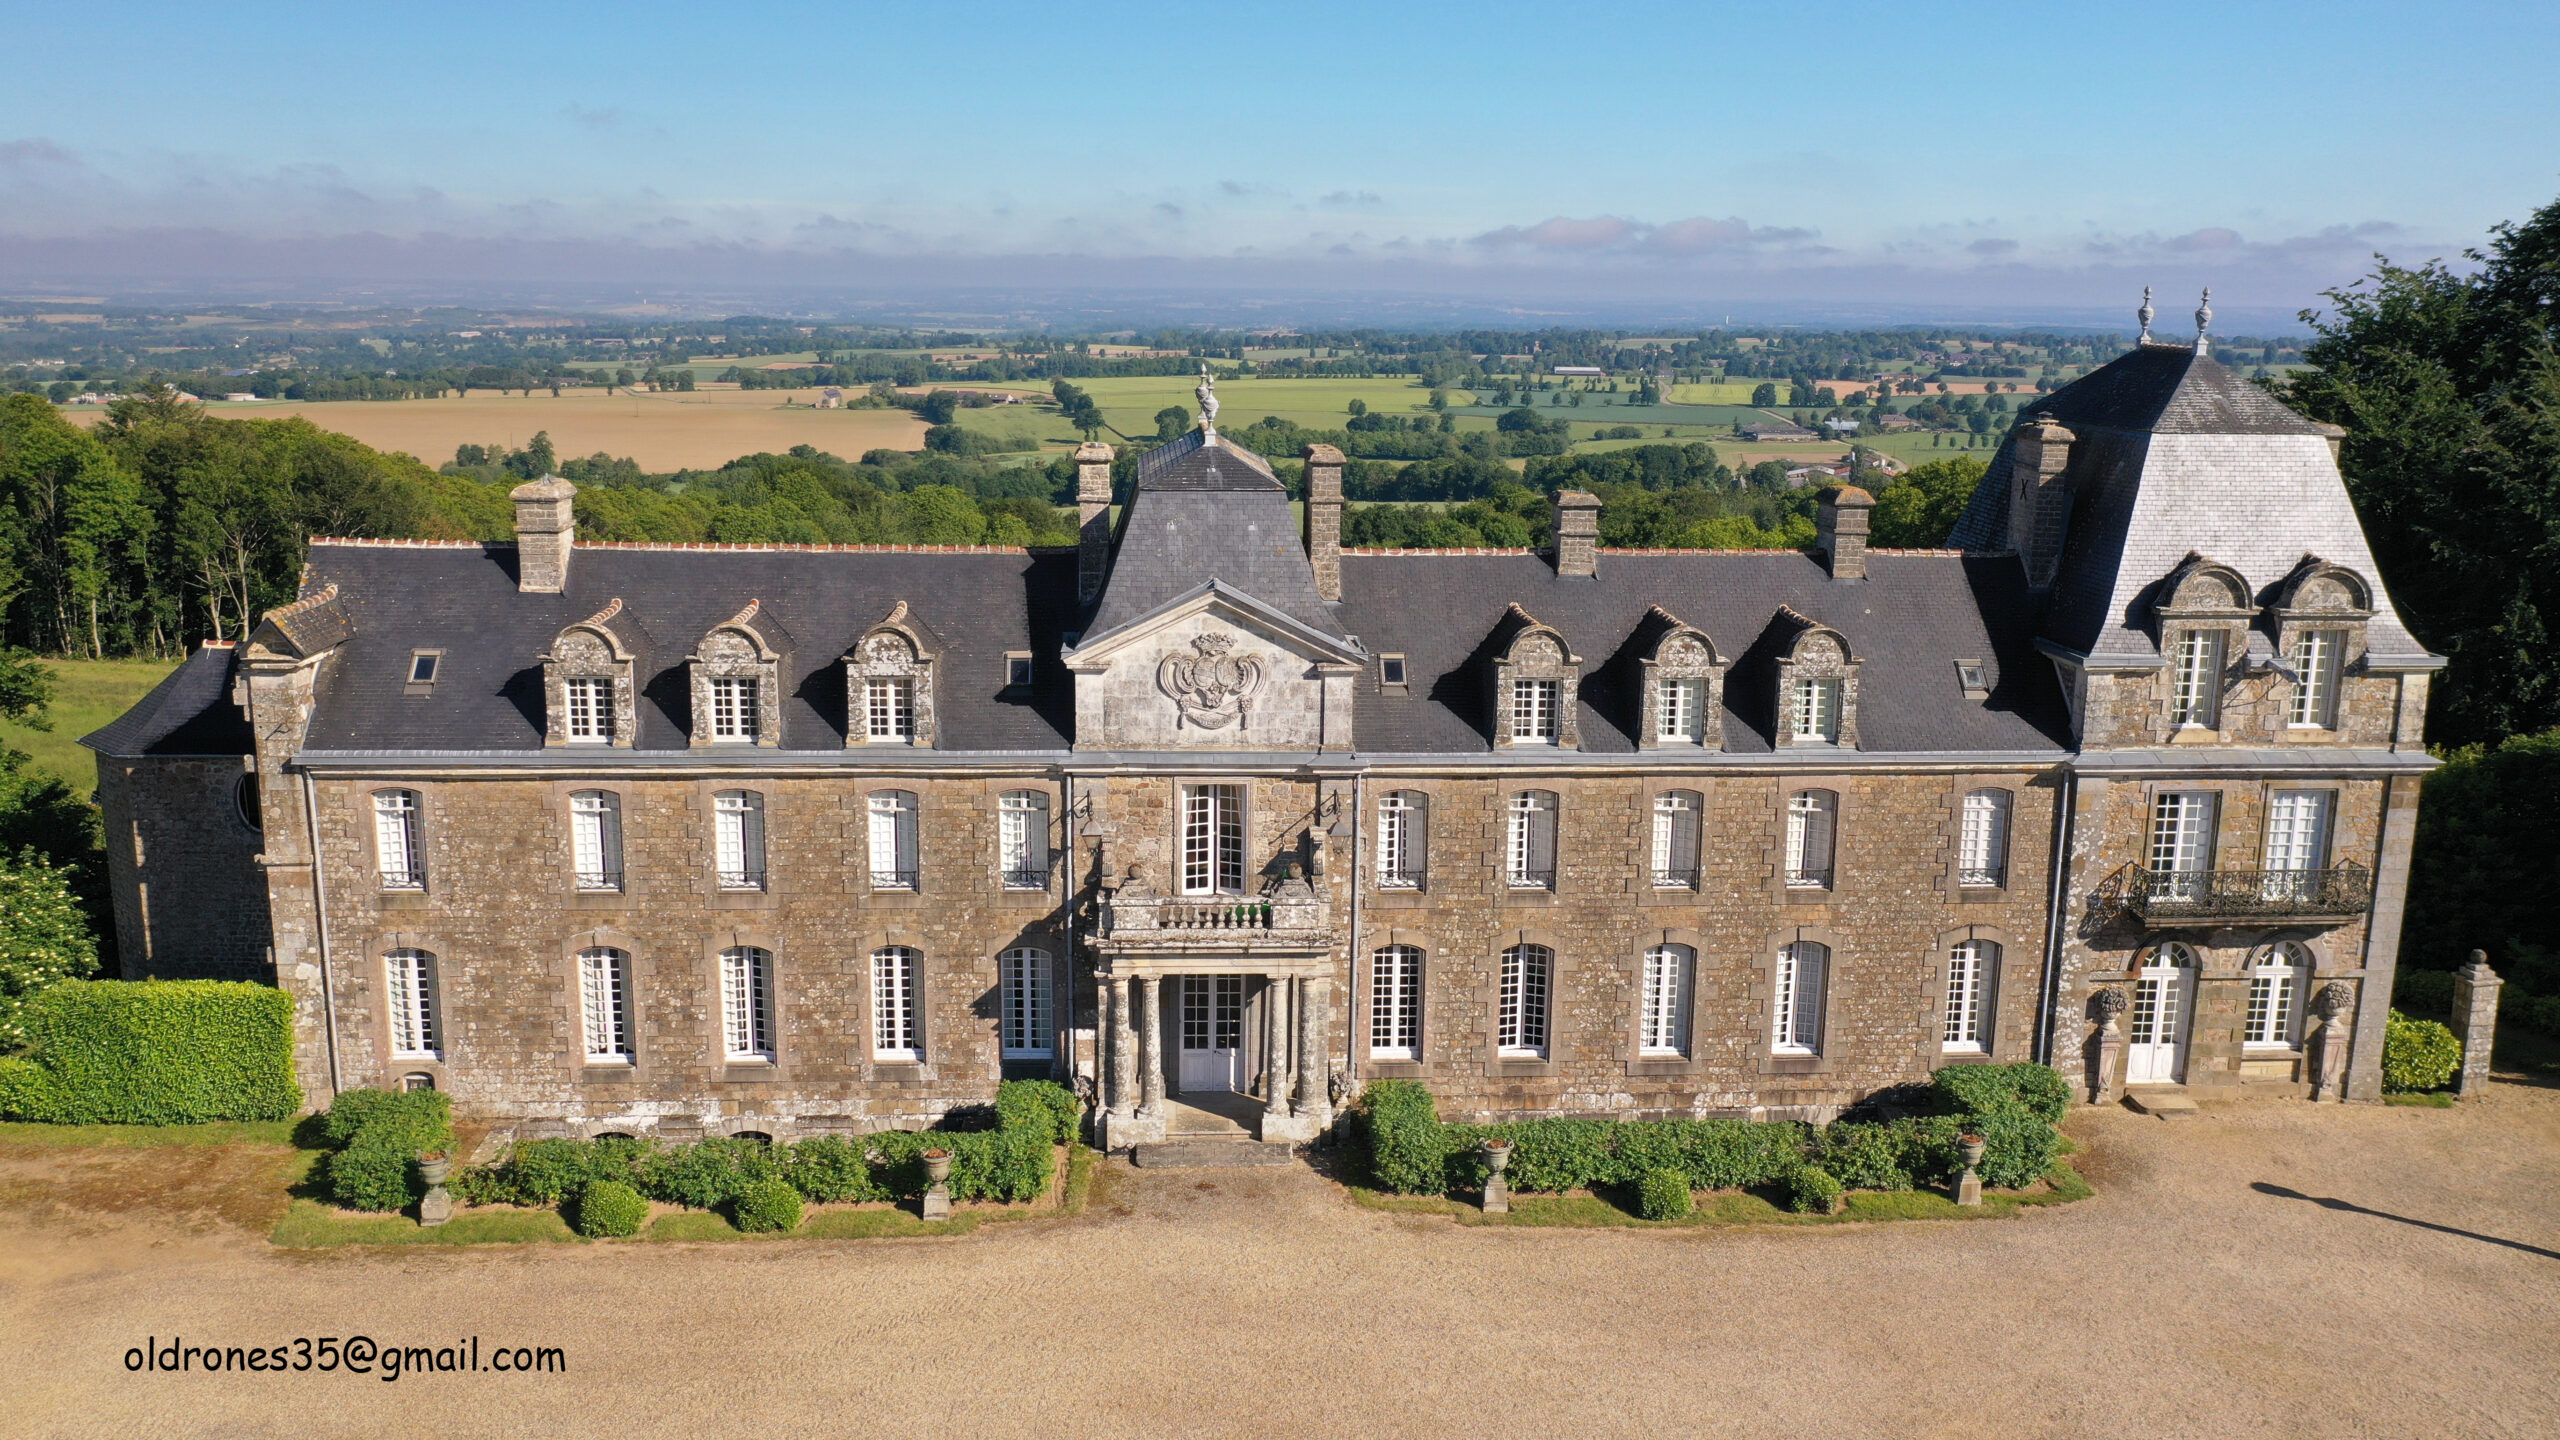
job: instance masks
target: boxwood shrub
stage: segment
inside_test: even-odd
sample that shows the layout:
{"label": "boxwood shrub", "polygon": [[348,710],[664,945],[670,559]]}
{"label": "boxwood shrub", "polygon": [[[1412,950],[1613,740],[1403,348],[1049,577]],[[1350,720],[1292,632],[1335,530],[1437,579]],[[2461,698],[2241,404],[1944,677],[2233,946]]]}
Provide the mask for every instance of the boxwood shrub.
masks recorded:
{"label": "boxwood shrub", "polygon": [[1670,1169],[1653,1169],[1644,1172],[1637,1186],[1638,1212],[1643,1219],[1658,1221],[1678,1219],[1691,1213],[1693,1204],[1689,1178],[1684,1172]]}
{"label": "boxwood shrub", "polygon": [[744,1194],[750,1187],[782,1178],[782,1164],[775,1147],[763,1141],[715,1136],[691,1144],[653,1151],[636,1168],[639,1189],[649,1198],[694,1209],[711,1210]]}
{"label": "boxwood shrub", "polygon": [[821,1203],[871,1202],[892,1198],[875,1173],[863,1144],[841,1135],[820,1135],[790,1145],[784,1164],[784,1178],[807,1199]]}
{"label": "boxwood shrub", "polygon": [[280,1120],[295,1114],[303,1102],[293,1063],[293,1000],[279,989],[245,982],[183,981],[64,981],[37,993],[20,1011],[28,1052],[0,1078],[0,1118],[74,1124],[184,1124],[223,1120]]}
{"label": "boxwood shrub", "polygon": [[2394,1010],[2388,1016],[2382,1060],[2383,1088],[2388,1093],[2416,1093],[2443,1090],[2463,1062],[2461,1042],[2446,1026],[2433,1021],[2414,1019]]}
{"label": "boxwood shrub", "polygon": [[749,1185],[732,1201],[732,1218],[738,1229],[748,1233],[781,1233],[796,1229],[803,1219],[803,1200],[801,1194],[789,1184],[779,1179],[769,1179]]}
{"label": "boxwood shrub", "polygon": [[1800,1167],[1789,1180],[1789,1207],[1796,1212],[1827,1215],[1838,1212],[1844,1188],[1842,1182],[1821,1166],[1805,1165]]}
{"label": "boxwood shrub", "polygon": [[319,1122],[322,1135],[339,1148],[324,1159],[323,1179],[336,1202],[349,1208],[376,1211],[398,1211],[425,1192],[412,1169],[419,1155],[447,1151],[453,1143],[450,1098],[438,1091],[397,1092],[377,1089],[358,1089],[341,1092]]}
{"label": "boxwood shrub", "polygon": [[595,1180],[587,1183],[576,1192],[569,1219],[577,1234],[591,1238],[635,1235],[648,1216],[649,1202],[628,1184],[617,1180]]}

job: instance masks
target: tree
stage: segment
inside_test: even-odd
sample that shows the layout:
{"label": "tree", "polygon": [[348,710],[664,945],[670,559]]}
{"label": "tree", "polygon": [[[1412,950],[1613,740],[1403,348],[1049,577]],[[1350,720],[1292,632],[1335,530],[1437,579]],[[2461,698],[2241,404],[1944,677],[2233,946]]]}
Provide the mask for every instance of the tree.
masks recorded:
{"label": "tree", "polygon": [[1190,428],[1192,412],[1181,406],[1168,406],[1158,411],[1154,418],[1158,441],[1169,442],[1178,438]]}
{"label": "tree", "polygon": [[958,408],[958,396],[951,391],[935,390],[922,397],[917,406],[917,413],[929,425],[937,426],[951,424]]}
{"label": "tree", "polygon": [[1774,383],[1765,382],[1755,387],[1750,404],[1755,407],[1764,408],[1774,407],[1779,403],[1777,388]]}
{"label": "tree", "polygon": [[1895,548],[1933,548],[1942,546],[1965,508],[1987,467],[1980,461],[1965,455],[1918,464],[1878,493],[1872,520],[1872,544]]}
{"label": "tree", "polygon": [[66,872],[30,850],[11,860],[0,860],[0,1051],[22,1047],[28,1039],[22,1027],[25,1004],[37,993],[62,980],[82,978],[97,968],[97,946]]}
{"label": "tree", "polygon": [[1347,403],[1347,413],[1354,417],[1366,415],[1369,409],[1365,401],[1358,398],[1353,398]]}

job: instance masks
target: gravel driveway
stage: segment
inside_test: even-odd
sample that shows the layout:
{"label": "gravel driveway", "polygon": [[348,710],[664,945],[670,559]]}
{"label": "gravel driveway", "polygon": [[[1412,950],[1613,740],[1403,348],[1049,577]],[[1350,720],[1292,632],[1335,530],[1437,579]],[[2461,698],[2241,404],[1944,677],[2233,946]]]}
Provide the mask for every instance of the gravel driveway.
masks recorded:
{"label": "gravel driveway", "polygon": [[[2074,1119],[2097,1198],[2006,1222],[1693,1232],[1492,1230],[1361,1210],[1308,1171],[1107,1171],[1088,1215],[940,1240],[285,1255],[224,1224],[0,1215],[0,1427],[9,1435],[1209,1435],[2552,1436],[2560,1418],[2560,1092],[2502,1084],[2458,1109],[2262,1107],[2167,1123],[2112,1110]],[[121,1358],[148,1335],[240,1346],[359,1331],[386,1342],[561,1345],[567,1376],[128,1375]]]}

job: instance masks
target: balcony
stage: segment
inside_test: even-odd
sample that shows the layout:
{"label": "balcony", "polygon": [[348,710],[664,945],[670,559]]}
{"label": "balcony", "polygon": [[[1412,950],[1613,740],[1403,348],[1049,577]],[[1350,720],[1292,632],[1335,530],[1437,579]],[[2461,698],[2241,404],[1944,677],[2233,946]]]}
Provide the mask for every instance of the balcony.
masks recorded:
{"label": "balcony", "polygon": [[2372,902],[2372,871],[2352,863],[2321,870],[2255,870],[2157,871],[2138,866],[2123,867],[2101,887],[2101,900],[2112,898],[2120,912],[2151,926],[2207,925],[2237,921],[2271,923],[2343,922],[2360,916]]}
{"label": "balcony", "polygon": [[1331,945],[1329,902],[1306,883],[1292,879],[1263,895],[1167,896],[1142,883],[1123,885],[1098,905],[1098,938],[1111,948],[1194,950],[1247,953]]}

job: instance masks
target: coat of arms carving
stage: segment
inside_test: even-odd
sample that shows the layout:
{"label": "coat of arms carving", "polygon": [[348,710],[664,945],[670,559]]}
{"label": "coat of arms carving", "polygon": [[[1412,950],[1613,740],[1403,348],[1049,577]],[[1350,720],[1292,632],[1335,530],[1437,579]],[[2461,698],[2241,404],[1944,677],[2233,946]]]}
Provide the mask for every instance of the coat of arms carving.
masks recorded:
{"label": "coat of arms carving", "polygon": [[1158,664],[1158,684],[1178,707],[1177,730],[1184,722],[1211,730],[1235,726],[1240,732],[1248,726],[1250,699],[1263,679],[1262,663],[1250,657],[1228,654],[1234,643],[1232,636],[1210,633],[1192,638],[1192,655],[1169,654]]}

